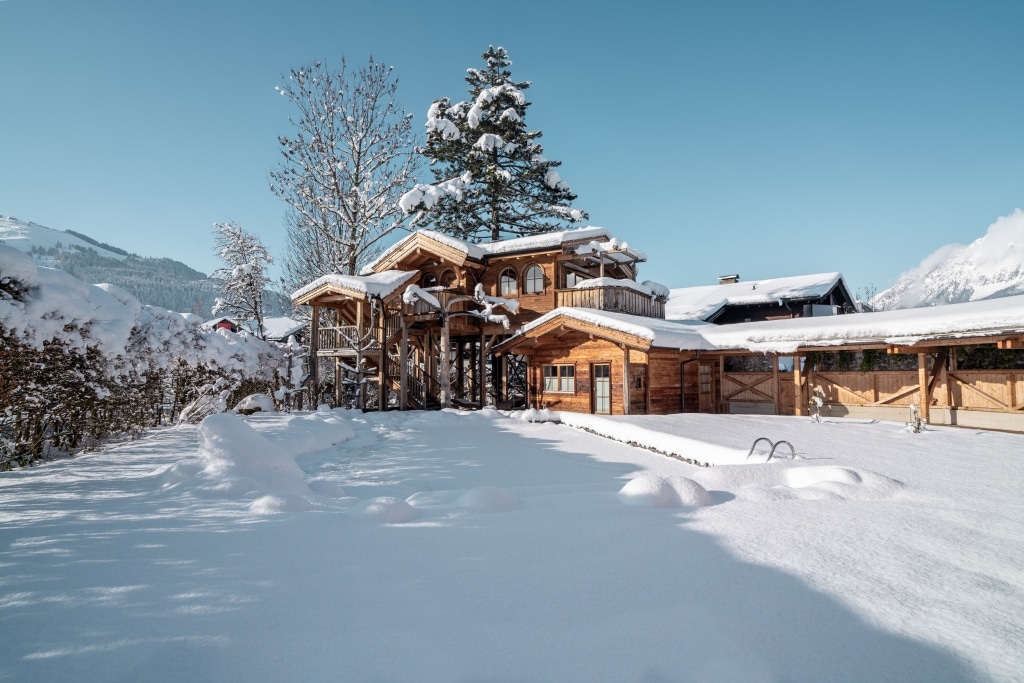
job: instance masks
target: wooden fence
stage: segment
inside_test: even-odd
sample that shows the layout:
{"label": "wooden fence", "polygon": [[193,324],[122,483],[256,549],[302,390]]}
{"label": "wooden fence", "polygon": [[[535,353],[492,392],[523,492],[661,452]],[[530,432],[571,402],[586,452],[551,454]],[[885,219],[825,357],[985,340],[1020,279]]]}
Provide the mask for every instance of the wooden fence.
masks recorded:
{"label": "wooden fence", "polygon": [[[823,401],[826,405],[849,408],[904,408],[921,402],[920,374],[916,371],[824,371],[805,374],[801,401],[809,400],[816,385],[824,391]],[[928,375],[930,387],[930,407],[970,411],[981,411],[1016,414],[1024,417],[1024,370],[950,370],[940,369],[938,376]],[[769,412],[769,405],[780,414],[794,414],[798,395],[793,372],[722,372],[720,399],[724,412]]]}

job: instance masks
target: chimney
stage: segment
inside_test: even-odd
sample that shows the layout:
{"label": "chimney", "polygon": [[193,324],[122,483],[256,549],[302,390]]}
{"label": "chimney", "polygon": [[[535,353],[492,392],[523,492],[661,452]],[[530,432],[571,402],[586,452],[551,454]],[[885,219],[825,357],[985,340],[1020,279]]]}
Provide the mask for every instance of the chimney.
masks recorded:
{"label": "chimney", "polygon": [[727,284],[733,284],[738,283],[740,278],[739,274],[731,274],[731,275],[718,276],[718,282],[720,285]]}

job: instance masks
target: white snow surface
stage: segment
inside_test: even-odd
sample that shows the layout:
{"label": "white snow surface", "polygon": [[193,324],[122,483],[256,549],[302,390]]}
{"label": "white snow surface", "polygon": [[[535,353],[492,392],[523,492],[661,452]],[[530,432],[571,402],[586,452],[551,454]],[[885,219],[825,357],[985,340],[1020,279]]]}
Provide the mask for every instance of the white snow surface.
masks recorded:
{"label": "white snow surface", "polygon": [[666,318],[681,320],[705,320],[726,305],[760,304],[780,302],[784,300],[811,298],[825,295],[842,277],[840,272],[807,275],[767,279],[754,281],[671,289],[666,307]]}
{"label": "white snow surface", "polygon": [[[194,426],[168,427],[102,451],[0,475],[0,623],[6,638],[0,676],[10,680],[580,681],[692,682],[705,681],[1015,681],[1024,677],[1024,504],[1023,435],[934,427],[915,435],[898,423],[785,417],[702,415],[594,418],[611,439],[547,420],[533,422],[491,409],[473,413],[442,412],[221,414]],[[745,452],[759,435],[796,444],[796,458],[699,468],[621,441],[644,443],[659,436],[686,438],[693,450]]]}
{"label": "white snow surface", "polygon": [[968,245],[951,244],[941,247],[927,257],[915,268],[903,274],[891,288],[872,298],[871,303],[875,308],[887,310],[939,305],[1020,294],[1024,294],[1024,210],[1019,208],[1009,215],[1001,217],[991,224],[984,235]]}

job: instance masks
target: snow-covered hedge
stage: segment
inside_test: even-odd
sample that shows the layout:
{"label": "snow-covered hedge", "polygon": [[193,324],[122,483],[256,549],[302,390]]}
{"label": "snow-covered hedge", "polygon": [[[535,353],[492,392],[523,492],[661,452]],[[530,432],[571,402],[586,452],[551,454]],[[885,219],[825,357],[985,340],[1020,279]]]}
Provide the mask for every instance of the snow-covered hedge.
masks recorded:
{"label": "snow-covered hedge", "polygon": [[[23,464],[41,456],[48,447],[71,453],[110,435],[131,432],[175,418],[184,411],[198,419],[211,412],[225,409],[232,399],[254,393],[276,393],[281,398],[301,380],[301,349],[295,344],[281,345],[225,330],[205,331],[178,313],[143,304],[126,292],[112,285],[89,285],[62,271],[37,267],[29,255],[0,244],[0,404],[0,469],[15,461]],[[194,406],[205,401],[205,410]]]}

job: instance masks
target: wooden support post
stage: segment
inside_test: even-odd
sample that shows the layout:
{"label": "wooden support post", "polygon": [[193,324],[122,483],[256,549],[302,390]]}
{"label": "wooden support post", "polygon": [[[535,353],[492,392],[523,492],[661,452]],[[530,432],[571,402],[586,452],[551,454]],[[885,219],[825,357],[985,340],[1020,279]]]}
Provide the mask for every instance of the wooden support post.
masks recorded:
{"label": "wooden support post", "polygon": [[775,415],[781,415],[781,388],[779,380],[779,363],[777,354],[771,354],[771,358],[773,365],[773,387],[775,410]]}
{"label": "wooden support post", "polygon": [[485,341],[483,327],[481,326],[479,341],[479,359],[478,380],[479,388],[480,408],[483,409],[486,404],[486,386],[487,382],[486,367],[486,362]]}
{"label": "wooden support post", "polygon": [[927,362],[928,353],[918,353],[919,400],[920,406],[920,414],[922,419],[926,424],[930,424],[929,415],[930,397],[928,389]]}
{"label": "wooden support post", "polygon": [[623,388],[622,392],[623,402],[623,415],[630,415],[630,399],[631,379],[630,356],[630,349],[624,344],[620,346],[623,350]]}
{"label": "wooden support post", "polygon": [[793,356],[794,405],[794,414],[798,416],[803,416],[806,412],[807,403],[804,390],[804,384],[800,364],[801,356]]}
{"label": "wooden support post", "polygon": [[400,313],[401,319],[401,338],[399,348],[399,382],[400,386],[399,393],[399,406],[400,410],[405,411],[409,408],[408,402],[409,380],[408,372],[409,366],[409,346],[408,331],[404,313]]}
{"label": "wooden support post", "polygon": [[340,359],[335,358],[334,367],[334,391],[335,397],[334,406],[337,407],[341,405],[341,375],[342,377]]}
{"label": "wooden support post", "polygon": [[307,381],[310,393],[309,400],[311,409],[316,410],[318,401],[318,351],[320,307],[313,304],[310,325],[309,356],[309,377]]}
{"label": "wooden support post", "polygon": [[386,326],[386,310],[381,302],[379,309],[379,319],[377,329],[377,340],[379,348],[378,377],[378,410],[382,412],[386,409],[387,403],[387,396],[389,391],[387,371],[389,358],[388,354],[388,350],[385,346],[387,333]]}
{"label": "wooden support post", "polygon": [[440,402],[442,408],[449,408],[451,404],[450,360],[450,333],[448,316],[444,315],[443,320],[439,353],[440,360],[439,377]]}

